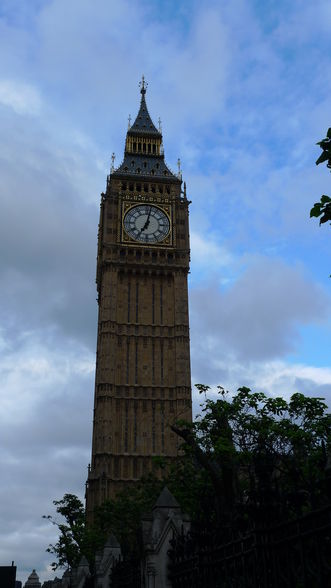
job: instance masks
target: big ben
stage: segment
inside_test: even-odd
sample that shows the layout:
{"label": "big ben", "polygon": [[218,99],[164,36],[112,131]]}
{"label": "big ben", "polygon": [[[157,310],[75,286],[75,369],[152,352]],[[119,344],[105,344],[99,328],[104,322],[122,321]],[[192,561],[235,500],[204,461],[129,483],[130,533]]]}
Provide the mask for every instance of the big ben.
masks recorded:
{"label": "big ben", "polygon": [[191,395],[188,298],[187,278],[189,269],[189,250],[188,201],[180,172],[174,174],[165,163],[161,129],[154,126],[146,105],[146,83],[143,77],[140,84],[141,100],[138,115],[127,131],[123,161],[117,169],[113,166],[107,180],[106,192],[101,195],[97,264],[98,324],[92,454],[88,477],[86,497],[88,517],[92,517],[93,510],[128,484],[132,484],[151,470],[153,455],[175,459],[179,451],[179,440],[169,427],[178,419],[192,420]]}

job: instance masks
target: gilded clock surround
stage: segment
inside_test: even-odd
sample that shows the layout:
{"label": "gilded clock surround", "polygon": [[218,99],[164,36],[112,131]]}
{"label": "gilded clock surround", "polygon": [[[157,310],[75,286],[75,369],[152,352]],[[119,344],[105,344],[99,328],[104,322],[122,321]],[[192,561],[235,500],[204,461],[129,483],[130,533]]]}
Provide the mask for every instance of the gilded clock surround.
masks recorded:
{"label": "gilded clock surround", "polygon": [[[188,202],[180,174],[174,175],[164,161],[161,130],[155,127],[149,115],[145,99],[146,87],[144,79],[141,86],[141,104],[136,120],[128,128],[123,162],[108,175],[106,191],[101,196],[97,265],[97,286],[99,307],[92,450],[86,490],[87,517],[92,521],[94,508],[126,486],[133,483],[152,469],[152,456],[161,455],[170,460],[178,455],[180,442],[171,429],[171,424],[180,419],[191,420],[191,391],[187,276],[189,269],[189,251]],[[170,232],[164,240],[153,243],[140,242],[127,235],[123,226],[125,214],[139,204],[155,206],[166,214],[170,224]]]}
{"label": "gilded clock surround", "polygon": [[[161,203],[148,200],[138,200],[136,201],[123,202],[122,207],[122,215],[121,238],[122,243],[130,244],[136,246],[164,247],[168,247],[173,245],[173,241],[172,216],[172,208],[170,204],[169,205]],[[144,243],[135,239],[135,238],[130,236],[127,232],[124,225],[124,220],[126,215],[130,210],[135,208],[135,207],[140,204],[150,205],[161,210],[165,214],[168,219],[170,227],[169,231],[166,236],[162,240],[155,242]]]}

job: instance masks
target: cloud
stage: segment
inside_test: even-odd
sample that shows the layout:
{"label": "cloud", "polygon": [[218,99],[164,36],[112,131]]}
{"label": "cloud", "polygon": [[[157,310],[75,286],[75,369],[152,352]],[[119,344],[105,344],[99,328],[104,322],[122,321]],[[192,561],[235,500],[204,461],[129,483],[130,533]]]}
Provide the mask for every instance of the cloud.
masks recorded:
{"label": "cloud", "polygon": [[[284,356],[294,349],[299,339],[299,325],[318,322],[328,315],[328,297],[312,282],[307,279],[299,269],[290,267],[278,260],[262,257],[249,265],[239,279],[223,291],[212,285],[191,290],[191,328],[193,341],[199,341],[195,355],[204,354],[203,349],[207,350],[212,360],[223,353],[244,362],[267,360]],[[204,333],[203,339],[197,335],[200,331]]]}
{"label": "cloud", "polygon": [[[317,368],[312,366],[295,363],[289,364],[284,361],[276,360],[264,362],[252,362],[245,364],[231,359],[225,355],[214,358],[204,365],[198,364],[193,367],[193,384],[202,383],[211,386],[210,394],[214,397],[217,392],[215,387],[219,385],[234,394],[239,387],[246,386],[255,391],[261,391],[269,395],[289,399],[293,393],[299,392],[307,396],[324,398],[327,405],[331,408],[331,368]],[[193,387],[193,414],[199,414],[201,400],[203,400]]]}
{"label": "cloud", "polygon": [[[0,148],[0,171],[2,179],[2,212],[0,220],[1,263],[0,272],[2,284],[0,318],[9,338],[15,337],[18,331],[47,329],[52,331],[53,341],[57,330],[72,338],[89,340],[92,348],[95,344],[96,307],[94,283],[99,190],[97,179],[100,174],[98,158],[89,147],[77,145],[77,141],[64,143],[49,129],[33,124],[30,119],[24,117],[18,121],[14,116],[3,130],[3,142]],[[75,155],[71,155],[74,147]]]}
{"label": "cloud", "polygon": [[37,115],[40,113],[42,106],[42,101],[39,93],[37,89],[27,84],[9,80],[0,80],[0,104],[12,108],[17,114],[32,115]]}
{"label": "cloud", "polygon": [[[330,370],[311,365],[308,348],[302,361],[301,343],[306,326],[314,326],[315,359],[318,354],[321,321],[326,321],[329,300],[321,285],[329,286],[329,235],[308,219],[310,206],[328,188],[327,170],[315,169],[316,143],[328,126],[331,77],[328,71],[328,4],[318,1],[313,9],[296,1],[266,8],[243,0],[233,3],[183,1],[179,3],[99,0],[97,10],[88,0],[19,2],[4,1],[0,10],[0,111],[2,126],[0,149],[1,202],[0,228],[1,326],[1,428],[3,487],[1,561],[10,561],[14,557],[22,570],[21,579],[35,566],[46,580],[46,546],[54,537],[53,528],[40,521],[40,515],[50,512],[50,502],[69,491],[82,494],[90,451],[93,393],[93,373],[97,308],[94,282],[99,195],[105,184],[109,155],[114,150],[119,160],[123,151],[127,116],[138,111],[138,82],[143,72],[149,82],[147,101],[153,120],[162,115],[166,157],[171,167],[180,155],[190,199],[192,261],[190,286],[192,363],[194,381],[223,385],[234,391],[240,384],[284,396],[297,390],[329,397]],[[288,356],[295,351],[295,363]]]}
{"label": "cloud", "polygon": [[[205,238],[202,231],[198,232],[192,230],[190,234],[190,239],[192,263],[192,269],[193,275],[197,276],[199,281],[202,281],[208,277],[210,280],[210,274],[216,275],[222,268],[236,265],[236,262],[231,252],[221,245],[214,238]],[[196,279],[195,277],[191,277],[192,283],[195,283]]]}
{"label": "cloud", "polygon": [[58,342],[56,350],[44,340],[38,340],[31,333],[24,336],[20,346],[7,349],[2,354],[0,365],[1,390],[0,441],[3,449],[0,459],[0,466],[3,473],[0,491],[0,516],[1,520],[0,541],[3,546],[1,557],[3,562],[14,560],[21,570],[31,571],[32,567],[45,570],[51,558],[44,552],[49,542],[54,541],[56,534],[55,529],[41,519],[42,515],[54,512],[52,500],[61,498],[66,491],[82,495],[90,453],[94,367],[94,355],[81,346],[71,344],[63,339],[61,352]]}

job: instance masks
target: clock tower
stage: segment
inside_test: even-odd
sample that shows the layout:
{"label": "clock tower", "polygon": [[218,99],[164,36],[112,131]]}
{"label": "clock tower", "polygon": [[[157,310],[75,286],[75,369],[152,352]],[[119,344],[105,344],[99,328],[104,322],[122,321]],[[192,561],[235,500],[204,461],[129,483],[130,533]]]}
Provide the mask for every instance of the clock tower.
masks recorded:
{"label": "clock tower", "polygon": [[88,518],[92,518],[94,508],[151,470],[153,455],[176,459],[179,449],[179,441],[169,426],[179,419],[192,420],[187,276],[189,269],[189,249],[188,202],[182,183],[180,169],[176,176],[165,164],[161,129],[155,127],[148,112],[145,98],[146,83],[143,77],[140,85],[141,101],[137,118],[127,131],[123,163],[115,170],[114,158],[105,193],[101,195],[97,264],[97,286],[99,307],[92,451],[92,460],[89,469],[86,494]]}

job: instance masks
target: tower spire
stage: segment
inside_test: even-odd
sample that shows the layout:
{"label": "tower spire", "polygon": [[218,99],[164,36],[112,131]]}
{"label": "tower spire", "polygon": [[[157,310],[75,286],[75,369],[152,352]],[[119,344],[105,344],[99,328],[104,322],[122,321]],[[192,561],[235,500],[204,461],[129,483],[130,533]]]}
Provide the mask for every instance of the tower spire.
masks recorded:
{"label": "tower spire", "polygon": [[135,131],[158,135],[161,136],[161,133],[157,129],[152,121],[147,108],[146,101],[145,97],[148,84],[145,79],[145,75],[142,75],[142,78],[139,84],[141,96],[141,101],[139,111],[137,116],[134,122],[130,127],[130,131]]}
{"label": "tower spire", "polygon": [[143,97],[146,93],[146,92],[148,84],[145,80],[145,77],[143,73],[142,78],[140,82],[139,81],[140,91]]}
{"label": "tower spire", "polygon": [[113,166],[110,174],[130,176],[136,176],[138,173],[145,177],[154,176],[154,178],[165,178],[169,181],[182,181],[178,174],[173,174],[164,161],[164,156],[162,140],[162,135],[161,122],[159,118],[158,129],[154,124],[148,111],[145,94],[146,95],[147,84],[144,74],[139,83],[141,97],[139,109],[138,113],[132,124],[129,116],[124,156],[124,160],[116,170]]}

